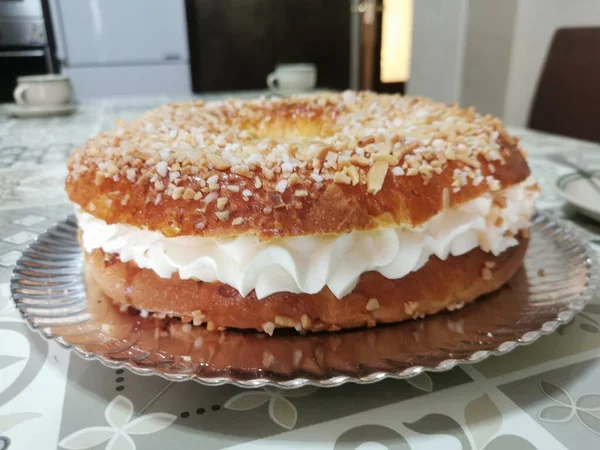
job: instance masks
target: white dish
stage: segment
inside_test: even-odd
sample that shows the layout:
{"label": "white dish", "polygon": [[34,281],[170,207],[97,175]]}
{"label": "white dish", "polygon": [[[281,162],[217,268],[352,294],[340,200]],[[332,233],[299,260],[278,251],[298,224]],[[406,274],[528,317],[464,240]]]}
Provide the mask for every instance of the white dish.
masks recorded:
{"label": "white dish", "polygon": [[60,116],[69,115],[76,111],[78,105],[71,103],[68,104],[40,106],[34,106],[15,104],[7,105],[6,109],[9,116],[21,118],[37,118],[55,116]]}
{"label": "white dish", "polygon": [[[559,178],[556,182],[557,191],[565,200],[583,214],[595,220],[600,222],[600,193],[583,177],[578,173],[570,173]],[[591,171],[596,175],[595,178],[600,184],[600,170]]]}

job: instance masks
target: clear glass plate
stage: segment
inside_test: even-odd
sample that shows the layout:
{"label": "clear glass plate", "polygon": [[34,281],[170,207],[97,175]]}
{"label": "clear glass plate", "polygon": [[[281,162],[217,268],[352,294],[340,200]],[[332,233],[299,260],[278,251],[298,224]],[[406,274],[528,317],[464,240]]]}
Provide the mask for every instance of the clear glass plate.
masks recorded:
{"label": "clear glass plate", "polygon": [[124,366],[141,375],[159,375],[174,381],[192,380],[209,385],[232,384],[244,387],[271,385],[287,388],[310,384],[323,387],[340,385],[346,382],[369,383],[388,378],[408,378],[425,371],[446,371],[458,364],[479,362],[489,356],[507,353],[518,345],[530,343],[569,321],[586,305],[599,284],[598,261],[589,246],[579,237],[574,227],[543,214],[537,214],[532,227],[530,244],[523,267],[510,282],[501,289],[459,310],[393,325],[344,332],[301,335],[289,333],[277,334],[271,337],[261,333],[232,331],[208,331],[202,327],[185,327],[178,321],[143,319],[139,315],[119,311],[85,275],[81,250],[77,241],[76,219],[70,218],[47,231],[25,251],[15,267],[11,285],[13,299],[28,324],[47,338],[53,339],[87,359],[96,359],[111,367]]}

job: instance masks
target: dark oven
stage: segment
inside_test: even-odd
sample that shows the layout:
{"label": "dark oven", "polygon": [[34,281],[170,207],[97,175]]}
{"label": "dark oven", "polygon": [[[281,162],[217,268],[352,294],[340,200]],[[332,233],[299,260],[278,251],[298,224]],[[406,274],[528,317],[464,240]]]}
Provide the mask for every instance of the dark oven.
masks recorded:
{"label": "dark oven", "polygon": [[0,102],[12,102],[12,92],[16,85],[18,76],[49,73],[53,72],[53,65],[47,37],[46,28],[41,0],[0,0]]}

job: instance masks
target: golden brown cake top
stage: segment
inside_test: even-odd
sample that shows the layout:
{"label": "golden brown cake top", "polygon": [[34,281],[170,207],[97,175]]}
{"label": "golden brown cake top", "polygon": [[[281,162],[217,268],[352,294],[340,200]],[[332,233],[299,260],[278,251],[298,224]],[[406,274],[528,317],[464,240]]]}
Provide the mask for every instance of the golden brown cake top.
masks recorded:
{"label": "golden brown cake top", "polygon": [[160,231],[167,236],[256,234],[264,239],[280,236],[315,234],[337,234],[388,226],[413,227],[425,221],[443,209],[469,200],[489,191],[495,192],[525,179],[530,174],[517,139],[507,134],[500,121],[492,116],[480,116],[473,110],[438,103],[422,98],[348,91],[340,94],[325,94],[284,99],[237,100],[209,103],[198,101],[160,106],[132,123],[119,122],[113,130],[101,133],[73,152],[69,161],[68,194],[85,211],[110,223],[124,223]]}

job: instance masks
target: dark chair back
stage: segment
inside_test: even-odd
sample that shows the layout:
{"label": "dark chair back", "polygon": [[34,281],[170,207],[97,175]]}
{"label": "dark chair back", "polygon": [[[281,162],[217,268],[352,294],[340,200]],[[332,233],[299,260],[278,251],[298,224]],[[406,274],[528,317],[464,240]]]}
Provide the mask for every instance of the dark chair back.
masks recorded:
{"label": "dark chair back", "polygon": [[600,142],[600,27],[588,28],[564,28],[556,31],[539,81],[530,114],[529,127],[534,129],[592,141]]}

